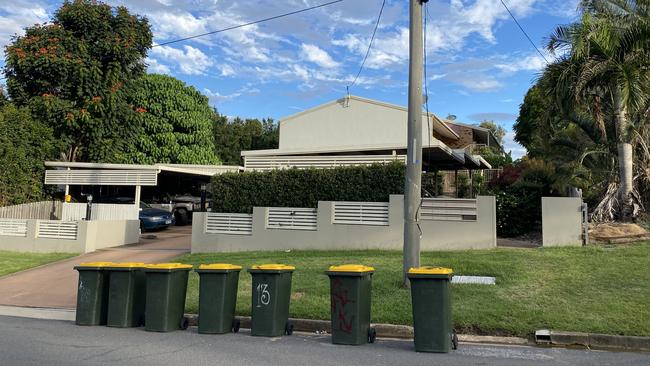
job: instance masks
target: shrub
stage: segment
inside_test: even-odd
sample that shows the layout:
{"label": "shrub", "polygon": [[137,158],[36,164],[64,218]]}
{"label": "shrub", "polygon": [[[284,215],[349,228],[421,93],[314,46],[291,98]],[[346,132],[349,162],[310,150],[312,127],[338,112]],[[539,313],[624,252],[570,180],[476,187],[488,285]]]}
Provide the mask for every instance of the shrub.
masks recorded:
{"label": "shrub", "polygon": [[212,181],[213,210],[217,212],[251,213],[254,206],[271,207],[317,207],[317,201],[365,201],[388,202],[390,194],[403,194],[405,167],[402,163],[392,163],[367,166],[344,167],[329,169],[290,169],[261,172],[228,173],[215,176]]}
{"label": "shrub", "polygon": [[514,166],[504,168],[502,175],[490,182],[490,194],[495,196],[496,200],[497,222],[497,235],[504,237],[516,236],[539,230],[541,219],[541,199],[545,196],[557,196],[558,192],[554,187],[556,183],[555,178],[555,170],[553,166],[540,160],[526,160]]}

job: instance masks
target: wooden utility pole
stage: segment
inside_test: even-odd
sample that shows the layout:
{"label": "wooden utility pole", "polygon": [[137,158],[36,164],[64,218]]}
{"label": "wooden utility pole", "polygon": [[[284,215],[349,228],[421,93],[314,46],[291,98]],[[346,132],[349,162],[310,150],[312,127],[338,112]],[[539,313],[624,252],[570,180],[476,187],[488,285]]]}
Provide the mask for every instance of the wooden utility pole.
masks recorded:
{"label": "wooden utility pole", "polygon": [[422,147],[422,101],[423,95],[422,91],[423,79],[423,47],[422,4],[427,1],[417,0],[410,0],[410,19],[409,76],[407,161],[405,181],[404,214],[404,237],[403,258],[404,286],[411,287],[407,275],[409,268],[420,266],[420,240],[421,234],[419,226],[419,208],[421,204]]}

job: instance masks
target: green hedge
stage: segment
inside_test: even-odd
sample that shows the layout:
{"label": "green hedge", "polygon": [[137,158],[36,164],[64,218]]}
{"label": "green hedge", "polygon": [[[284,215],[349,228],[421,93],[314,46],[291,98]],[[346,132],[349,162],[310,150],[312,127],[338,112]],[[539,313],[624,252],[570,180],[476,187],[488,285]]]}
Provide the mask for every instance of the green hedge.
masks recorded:
{"label": "green hedge", "polygon": [[213,212],[251,213],[254,206],[271,207],[317,207],[317,201],[351,201],[388,202],[390,194],[403,194],[405,167],[402,163],[392,163],[367,166],[344,167],[329,169],[292,169],[261,172],[228,173],[215,176],[212,181]]}

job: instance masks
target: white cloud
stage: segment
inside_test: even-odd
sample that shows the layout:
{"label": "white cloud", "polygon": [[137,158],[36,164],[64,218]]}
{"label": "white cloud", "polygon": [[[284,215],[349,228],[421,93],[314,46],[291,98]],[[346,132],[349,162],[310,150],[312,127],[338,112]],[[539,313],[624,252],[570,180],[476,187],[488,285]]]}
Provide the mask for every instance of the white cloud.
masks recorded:
{"label": "white cloud", "polygon": [[504,63],[497,64],[494,66],[498,69],[508,73],[515,73],[521,71],[541,71],[546,65],[545,59],[538,54],[534,54],[521,58],[515,55],[510,56],[517,60],[515,61]]}
{"label": "white cloud", "polygon": [[45,5],[39,1],[29,1],[15,0],[9,2],[3,3],[0,12],[0,48],[3,48],[11,42],[11,36],[24,34],[24,28],[31,26],[37,23],[42,23],[48,21],[48,13]]}
{"label": "white cloud", "polygon": [[527,150],[514,140],[515,134],[513,131],[508,131],[504,137],[503,143],[503,147],[506,152],[511,152],[513,159],[518,159],[527,154]]}
{"label": "white cloud", "polygon": [[306,60],[314,63],[322,67],[327,68],[334,68],[339,66],[340,64],[332,59],[332,58],[327,52],[315,45],[311,44],[304,44],[304,42],[301,46],[301,54],[302,58]]}
{"label": "white cloud", "polygon": [[167,65],[162,64],[157,60],[153,58],[148,58],[145,60],[148,66],[147,70],[148,70],[149,73],[166,74],[170,74],[171,70],[170,69]]}
{"label": "white cloud", "polygon": [[244,95],[249,95],[258,94],[262,91],[255,87],[253,87],[251,83],[247,83],[247,84],[238,90],[232,93],[228,94],[222,94],[218,92],[214,92],[208,88],[203,88],[203,93],[208,96],[209,100],[212,104],[218,104],[235,99]]}
{"label": "white cloud", "polygon": [[224,77],[235,75],[235,72],[232,66],[227,64],[222,64],[224,65],[220,65],[221,72],[221,76],[226,76]]}
{"label": "white cloud", "polygon": [[213,104],[217,104],[221,103],[225,101],[229,101],[242,95],[242,93],[240,92],[236,92],[231,94],[223,95],[218,92],[214,92],[207,88],[203,88],[203,92],[207,97],[208,95],[209,101]]}
{"label": "white cloud", "polygon": [[[458,0],[451,0],[450,6],[442,5],[429,5],[431,14],[435,21],[429,20],[427,32],[427,48],[429,53],[450,52],[456,52],[462,50],[468,37],[473,34],[477,34],[490,43],[496,43],[494,29],[500,21],[507,20],[510,16],[498,0],[477,0],[473,2]],[[396,64],[401,64],[407,62],[409,53],[408,49],[409,45],[408,28],[404,26],[399,26],[391,31],[378,33],[366,65],[370,68],[381,69]],[[369,41],[369,36],[362,36],[355,34],[346,34],[343,38],[334,40],[332,43],[337,46],[345,47],[350,51],[360,55],[365,54]],[[510,8],[516,16],[523,17],[531,13],[536,0],[520,0],[518,1],[511,1]]]}
{"label": "white cloud", "polygon": [[155,56],[170,63],[175,64],[179,71],[184,74],[193,75],[199,75],[204,74],[213,63],[210,58],[199,49],[188,45],[183,46],[183,50],[167,46],[153,47],[150,53]]}

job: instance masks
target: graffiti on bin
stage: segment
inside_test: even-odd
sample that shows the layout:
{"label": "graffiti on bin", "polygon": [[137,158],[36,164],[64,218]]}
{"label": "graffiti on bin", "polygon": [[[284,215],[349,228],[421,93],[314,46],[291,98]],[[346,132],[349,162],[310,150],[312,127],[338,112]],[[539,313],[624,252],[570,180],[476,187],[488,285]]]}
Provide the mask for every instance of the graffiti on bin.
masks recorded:
{"label": "graffiti on bin", "polygon": [[270,302],[270,298],[271,296],[268,290],[268,284],[260,283],[259,283],[256,288],[257,296],[257,307],[259,308],[268,305]]}
{"label": "graffiti on bin", "polygon": [[355,302],[348,298],[348,291],[344,288],[341,280],[337,278],[334,281],[331,294],[331,301],[332,313],[336,315],[336,322],[332,325],[346,333],[352,333],[352,317],[347,314],[347,305]]}

